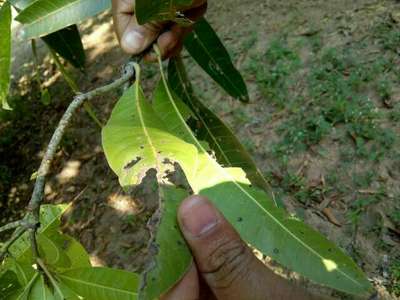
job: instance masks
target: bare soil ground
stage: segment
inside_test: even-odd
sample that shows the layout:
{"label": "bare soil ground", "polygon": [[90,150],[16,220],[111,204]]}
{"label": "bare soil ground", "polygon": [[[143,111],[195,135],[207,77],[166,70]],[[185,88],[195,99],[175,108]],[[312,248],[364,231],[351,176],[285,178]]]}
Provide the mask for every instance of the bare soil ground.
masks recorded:
{"label": "bare soil ground", "polygon": [[[197,67],[187,58],[188,65],[198,93],[235,131],[253,155],[286,208],[320,231],[350,254],[365,271],[378,290],[379,299],[398,299],[400,291],[400,278],[393,278],[393,268],[400,260],[400,137],[400,37],[400,5],[398,1],[346,0],[319,1],[226,0],[210,2],[208,18],[224,41],[238,67],[244,75],[249,87],[251,103],[245,106],[229,98]],[[125,268],[134,271],[140,271],[147,256],[146,245],[149,237],[145,224],[156,204],[138,195],[134,198],[123,193],[102,152],[99,128],[82,109],[75,118],[59,151],[46,187],[46,201],[50,203],[73,202],[65,221],[64,230],[80,240],[90,253],[94,264]],[[34,173],[53,130],[72,96],[41,43],[38,48],[43,60],[41,71],[52,96],[52,103],[48,107],[40,103],[37,87],[32,77],[33,67],[29,47],[15,37],[13,99],[17,110],[0,118],[0,223],[17,219],[28,201],[33,184],[29,177]],[[93,89],[117,77],[123,64],[128,58],[119,48],[112,30],[110,14],[106,13],[81,25],[81,31],[88,58],[86,74],[73,71],[82,91]],[[101,122],[105,123],[120,93],[116,92],[92,101]],[[368,105],[356,105],[344,113],[334,106],[329,93],[352,98],[355,94],[368,100]],[[157,69],[151,65],[144,65],[144,86],[151,87],[157,79]],[[312,289],[343,299],[349,299],[332,291],[318,288],[309,284]],[[361,74],[369,74],[370,79],[360,79]],[[346,85],[349,78],[354,79],[351,86]],[[314,91],[318,85],[324,90]]]}

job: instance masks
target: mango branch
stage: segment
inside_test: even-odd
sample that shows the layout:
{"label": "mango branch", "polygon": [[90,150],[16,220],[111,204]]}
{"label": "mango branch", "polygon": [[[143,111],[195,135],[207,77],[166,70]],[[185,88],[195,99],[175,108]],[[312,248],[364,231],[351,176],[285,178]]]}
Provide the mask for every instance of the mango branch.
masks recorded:
{"label": "mango branch", "polygon": [[24,219],[22,220],[20,220],[12,222],[0,227],[0,233],[6,231],[17,228],[18,227],[25,226],[26,222]]}
{"label": "mango branch", "polygon": [[73,100],[69,105],[62,117],[52,136],[38,170],[33,192],[27,208],[28,213],[22,221],[15,222],[2,226],[1,229],[5,230],[17,228],[11,238],[5,243],[3,245],[0,251],[0,261],[3,259],[9,248],[18,238],[28,230],[30,230],[30,238],[33,252],[37,257],[36,231],[40,224],[39,219],[40,206],[41,206],[44,196],[44,189],[46,176],[48,175],[51,165],[66,129],[70,123],[73,116],[81,105],[86,101],[90,100],[102,94],[110,92],[133,80],[135,76],[134,62],[129,62],[124,67],[122,76],[109,84],[95,89],[86,93],[77,93]]}

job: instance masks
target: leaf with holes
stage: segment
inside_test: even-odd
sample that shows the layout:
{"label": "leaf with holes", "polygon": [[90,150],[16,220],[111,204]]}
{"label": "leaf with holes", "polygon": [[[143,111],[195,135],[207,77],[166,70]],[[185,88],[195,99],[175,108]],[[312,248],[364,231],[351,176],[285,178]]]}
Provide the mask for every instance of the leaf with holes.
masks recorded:
{"label": "leaf with holes", "polygon": [[160,188],[160,197],[162,197],[160,212],[161,218],[155,238],[150,247],[154,252],[154,256],[150,262],[146,271],[141,276],[141,286],[139,299],[157,299],[159,295],[163,294],[180,279],[183,274],[185,274],[192,259],[190,252],[180,232],[177,222],[177,209],[182,200],[188,196],[187,192],[183,190],[175,188],[171,186],[162,185]]}
{"label": "leaf with holes", "polygon": [[195,24],[192,32],[185,38],[184,43],[185,47],[193,58],[203,69],[214,80],[231,96],[243,102],[248,102],[249,98],[246,85],[241,75],[232,62],[228,52],[211,26],[204,17]]}
{"label": "leaf with holes", "polygon": [[[155,113],[151,105],[146,101],[139,85],[139,80],[137,80],[134,86],[128,89],[116,105],[107,124],[102,131],[102,137],[103,147],[107,157],[108,162],[115,173],[118,175],[120,183],[123,187],[139,184],[148,170],[153,168],[157,170],[159,174],[164,174],[171,169],[171,164],[166,161],[169,159],[179,161],[182,168],[187,169],[186,176],[190,177],[196,174],[187,174],[197,162],[197,150],[192,144],[186,143],[177,136],[166,130],[167,127],[160,120]],[[139,70],[137,70],[137,78],[139,78]]]}
{"label": "leaf with holes", "polygon": [[[187,124],[167,83],[164,75],[161,70],[164,92],[157,94],[166,96],[157,100],[170,104],[157,104],[164,109],[156,112],[150,104],[146,102],[140,90],[138,81],[118,102],[107,125],[103,131],[103,143],[108,162],[118,175],[122,184],[126,186],[140,182],[138,178],[150,168],[157,168],[160,180],[166,173],[165,159],[179,164],[184,172],[193,191],[208,197],[221,211],[241,235],[244,240],[275,260],[317,282],[353,294],[366,293],[370,288],[370,284],[356,264],[332,243],[297,219],[289,217],[282,209],[277,208],[264,192],[252,186],[241,168],[223,168],[208,152],[203,143],[199,141]],[[133,166],[126,167],[132,159],[137,160],[138,156],[141,160]],[[175,274],[177,281],[183,274]]]}
{"label": "leaf with holes", "polygon": [[24,38],[29,39],[44,36],[74,24],[77,24],[111,7],[111,0],[37,0],[20,12],[15,19],[24,24]]}

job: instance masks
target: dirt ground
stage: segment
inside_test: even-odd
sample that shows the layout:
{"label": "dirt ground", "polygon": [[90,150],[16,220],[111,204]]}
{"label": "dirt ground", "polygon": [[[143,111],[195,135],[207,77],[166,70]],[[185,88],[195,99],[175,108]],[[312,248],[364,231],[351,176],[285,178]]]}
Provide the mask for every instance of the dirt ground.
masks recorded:
{"label": "dirt ground", "polygon": [[[392,275],[396,263],[400,274],[400,155],[397,150],[400,142],[400,68],[400,38],[391,31],[375,31],[382,24],[392,24],[391,30],[400,35],[400,5],[399,1],[345,0],[324,1],[226,0],[211,1],[207,17],[224,41],[237,67],[242,71],[249,88],[251,103],[244,106],[226,95],[184,54],[197,92],[235,131],[254,157],[284,206],[344,249],[361,266],[377,289],[380,299],[397,299],[400,294],[400,279]],[[123,193],[105,159],[101,146],[100,128],[81,110],[68,130],[53,166],[46,188],[46,203],[73,202],[72,208],[66,216],[63,229],[81,241],[91,255],[92,263],[140,271],[147,256],[146,247],[149,236],[144,225],[155,206],[138,195],[134,198]],[[0,119],[0,224],[19,218],[28,200],[34,183],[29,179],[37,168],[53,129],[72,97],[72,93],[48,56],[44,45],[39,43],[39,53],[43,58],[42,71],[43,85],[49,88],[53,100],[48,107],[39,102],[37,85],[33,79],[33,66],[29,46],[16,36],[14,46],[12,100],[17,109]],[[365,119],[350,117],[344,121],[331,121],[325,117],[324,123],[303,124],[302,118],[313,118],[331,104],[326,96],[333,81],[324,81],[310,75],[334,61],[323,54],[337,48],[339,58],[351,51],[349,65],[334,80],[368,71],[355,71],[355,66],[365,68],[382,59],[388,59],[384,72],[378,71],[356,90],[368,98],[373,108],[365,113],[364,106],[355,107],[360,114],[374,114],[372,129],[380,128],[375,135],[359,134],[359,124],[365,125]],[[105,13],[80,25],[87,56],[86,74],[73,71],[81,90],[86,91],[104,84],[119,76],[120,68],[128,58],[119,48],[113,32],[110,14]],[[98,116],[104,124],[120,94],[116,91],[91,102]],[[143,85],[148,89],[157,81],[156,66],[143,65]],[[313,84],[326,84],[326,91],[315,97],[308,85]],[[340,299],[351,299],[326,289],[320,289],[307,283],[313,289]],[[390,84],[390,95],[380,95],[387,90],[373,84],[385,73],[382,85]]]}

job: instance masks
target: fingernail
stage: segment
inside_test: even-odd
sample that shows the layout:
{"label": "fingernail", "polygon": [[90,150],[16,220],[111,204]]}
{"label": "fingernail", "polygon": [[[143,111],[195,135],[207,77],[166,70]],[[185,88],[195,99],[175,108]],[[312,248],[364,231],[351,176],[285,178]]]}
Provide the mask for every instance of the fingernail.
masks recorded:
{"label": "fingernail", "polygon": [[204,235],[208,233],[217,225],[219,221],[218,214],[216,210],[211,203],[202,197],[197,196],[193,196],[188,199],[181,205],[180,210],[180,217],[181,223],[184,228],[184,231],[188,233],[194,237],[199,237]]}
{"label": "fingernail", "polygon": [[138,52],[142,51],[143,45],[145,41],[145,37],[144,36],[141,32],[136,31],[132,31],[126,32],[123,36],[122,40],[124,44],[124,46],[132,52]]}

